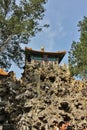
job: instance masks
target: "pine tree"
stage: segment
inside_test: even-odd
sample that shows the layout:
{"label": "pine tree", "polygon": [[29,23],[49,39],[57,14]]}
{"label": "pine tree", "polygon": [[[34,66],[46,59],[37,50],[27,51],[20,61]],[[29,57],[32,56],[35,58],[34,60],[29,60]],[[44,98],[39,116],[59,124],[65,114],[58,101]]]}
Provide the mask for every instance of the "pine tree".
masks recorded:
{"label": "pine tree", "polygon": [[23,65],[24,57],[24,51],[22,46],[25,44],[28,44],[29,41],[37,32],[42,30],[42,28],[39,21],[43,19],[44,14],[45,10],[44,5],[45,5],[47,1],[45,0],[10,0],[0,0],[0,67],[2,67],[8,69],[11,67],[12,61],[16,63],[19,68],[20,66],[20,69]]}
{"label": "pine tree", "polygon": [[78,29],[79,32],[80,30],[80,37],[79,42],[76,42],[74,40],[71,46],[71,48],[69,52],[69,56],[68,58],[70,69],[72,75],[82,78],[87,78],[87,17],[84,17],[83,20],[78,22],[79,31]]}

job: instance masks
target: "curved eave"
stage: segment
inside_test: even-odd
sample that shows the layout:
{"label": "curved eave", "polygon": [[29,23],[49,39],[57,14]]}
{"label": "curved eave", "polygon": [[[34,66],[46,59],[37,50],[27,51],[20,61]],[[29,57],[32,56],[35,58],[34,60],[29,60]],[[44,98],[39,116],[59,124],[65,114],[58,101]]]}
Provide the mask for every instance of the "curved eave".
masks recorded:
{"label": "curved eave", "polygon": [[66,52],[67,51],[63,51],[53,52],[48,52],[42,51],[32,50],[31,48],[27,48],[26,46],[25,51],[28,51],[33,54],[42,54],[53,55],[51,56],[55,55],[55,56],[59,54],[64,54],[65,56]]}

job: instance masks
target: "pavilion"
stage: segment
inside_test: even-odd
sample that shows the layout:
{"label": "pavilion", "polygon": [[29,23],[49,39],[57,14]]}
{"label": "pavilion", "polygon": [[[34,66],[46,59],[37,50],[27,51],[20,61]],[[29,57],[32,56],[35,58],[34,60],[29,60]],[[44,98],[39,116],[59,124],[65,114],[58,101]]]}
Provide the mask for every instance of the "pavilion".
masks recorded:
{"label": "pavilion", "polygon": [[30,63],[34,62],[38,62],[49,63],[50,62],[59,64],[62,60],[66,53],[66,51],[62,51],[52,52],[48,52],[44,51],[44,50],[43,46],[40,51],[34,50],[31,49],[33,48],[27,48],[26,46],[25,51],[25,57],[26,55],[25,61],[26,63],[26,61]]}

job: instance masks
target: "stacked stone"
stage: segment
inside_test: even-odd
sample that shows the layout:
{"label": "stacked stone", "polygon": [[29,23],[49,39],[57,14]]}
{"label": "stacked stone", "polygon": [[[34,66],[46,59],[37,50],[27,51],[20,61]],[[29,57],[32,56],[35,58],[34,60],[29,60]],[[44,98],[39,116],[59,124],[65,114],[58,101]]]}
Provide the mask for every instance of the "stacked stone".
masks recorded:
{"label": "stacked stone", "polygon": [[[52,64],[47,65],[43,65],[36,63],[38,64],[28,64],[25,68],[25,70],[22,77],[22,82],[26,84],[25,86],[26,90],[25,91],[22,95],[25,95],[26,101],[24,106],[23,107],[25,108],[25,112],[21,118],[18,124],[20,126],[22,127],[21,123],[22,124],[30,129],[32,128],[33,130],[40,129],[44,129],[48,130],[51,129],[52,124],[53,120],[59,120],[57,121],[63,120],[64,116],[69,116],[73,125],[76,129],[82,129],[84,125],[84,127],[86,127],[87,117],[87,110],[86,112],[87,106],[87,97],[85,96],[87,93],[87,85],[83,82],[79,80],[76,80],[70,75],[68,67],[66,65],[60,66],[57,65],[57,64],[53,66]],[[83,91],[85,91],[85,95],[84,93]],[[30,110],[29,111],[29,112],[26,111]],[[20,127],[18,128],[21,129]]]}
{"label": "stacked stone", "polygon": [[6,120],[6,114],[4,109],[5,109],[6,103],[3,99],[2,101],[3,98],[6,94],[6,87],[3,87],[2,82],[4,82],[4,80],[8,77],[6,76],[0,75],[0,124],[2,125]]}
{"label": "stacked stone", "polygon": [[73,129],[81,130],[85,127],[87,127],[87,81],[86,79],[82,81],[78,80],[75,80],[70,74],[69,69],[66,65],[58,66],[57,64],[51,65],[53,64],[45,64],[33,63],[31,64],[26,64],[24,71],[20,80],[18,80],[10,75],[10,76],[7,80],[6,78],[4,83],[2,83],[2,86],[6,86],[6,83],[9,90],[9,95],[7,95],[8,104],[6,105],[5,110],[8,114],[9,112],[9,117],[8,122],[16,124],[16,130],[52,130],[53,128],[53,123],[56,119],[58,122],[64,119],[65,116],[69,118],[73,126]]}
{"label": "stacked stone", "polygon": [[12,77],[12,73],[14,72],[11,72],[6,75],[0,75],[0,125],[1,125],[3,130],[12,130],[10,129],[12,125],[8,123],[11,123],[9,122],[10,118],[9,120],[10,117],[9,112],[8,112],[4,109],[6,109],[6,106],[8,106],[10,100],[11,102],[11,98],[13,101],[13,95],[12,91],[13,93],[12,87],[14,84],[14,78]]}

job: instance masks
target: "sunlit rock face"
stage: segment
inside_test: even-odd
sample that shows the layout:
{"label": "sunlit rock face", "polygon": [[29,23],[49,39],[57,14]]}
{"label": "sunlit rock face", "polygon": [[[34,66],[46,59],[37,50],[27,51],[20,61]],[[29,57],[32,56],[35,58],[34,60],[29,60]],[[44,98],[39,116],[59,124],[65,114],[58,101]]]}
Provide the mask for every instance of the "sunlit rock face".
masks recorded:
{"label": "sunlit rock face", "polygon": [[[65,120],[65,116],[70,121],[73,127],[73,129],[80,130],[78,129],[83,130],[83,128],[87,127],[87,80],[79,81],[81,80],[76,80],[72,77],[71,76],[68,67],[65,65],[60,66],[57,64],[44,64],[36,63],[28,64],[28,62],[24,68],[24,71],[20,80],[16,79],[15,74],[12,72],[9,73],[8,76],[0,80],[0,92],[1,102],[4,102],[4,104],[1,104],[3,108],[4,109],[0,109],[0,115],[3,115],[3,122],[0,117],[1,124],[13,124],[14,126],[15,127],[11,129],[22,130],[53,130],[53,123],[56,119],[59,123],[61,120]],[[6,128],[3,129],[6,130]]]}

